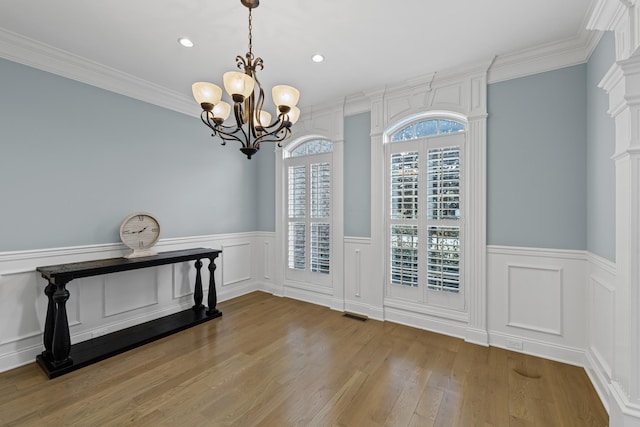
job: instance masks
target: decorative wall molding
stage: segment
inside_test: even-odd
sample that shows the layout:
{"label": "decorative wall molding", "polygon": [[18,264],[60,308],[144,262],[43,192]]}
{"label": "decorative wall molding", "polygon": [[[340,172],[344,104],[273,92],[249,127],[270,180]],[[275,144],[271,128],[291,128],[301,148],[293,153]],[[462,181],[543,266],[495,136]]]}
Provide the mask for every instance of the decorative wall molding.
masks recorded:
{"label": "decorative wall molding", "polygon": [[[148,270],[139,270],[123,273],[114,273],[100,277],[103,296],[103,316],[106,318],[133,311],[159,304],[158,285],[159,281],[158,272],[158,268],[153,268]],[[75,300],[80,302],[81,298],[76,297]]]}
{"label": "decorative wall molding", "polygon": [[522,247],[511,246],[487,245],[487,254],[506,255],[511,255],[529,257],[548,258],[569,259],[581,261],[587,261],[587,252],[583,250],[573,250],[546,248]]}
{"label": "decorative wall molding", "polygon": [[[640,326],[640,266],[638,259],[640,244],[640,143],[640,59],[638,53],[640,49],[640,3],[635,0],[599,0],[588,24],[601,30],[611,31],[615,34],[616,61],[599,85],[609,95],[609,113],[615,122],[615,153],[613,157],[615,164],[615,186],[616,264],[615,285],[597,286],[597,280],[592,288],[606,294],[606,288],[613,288],[612,296],[614,309],[610,321],[613,326],[611,333],[613,341],[609,343],[601,338],[604,332],[599,331],[590,337],[598,347],[592,352],[594,360],[599,355],[607,360],[607,347],[611,346],[611,375],[609,389],[610,425],[623,426],[640,426]],[[603,377],[607,372],[599,372]]]}
{"label": "decorative wall molding", "polygon": [[[438,79],[442,73],[452,75],[461,70],[480,68],[488,69],[487,78],[487,84],[491,84],[523,77],[576,65],[586,63],[597,46],[602,36],[602,28],[590,27],[593,31],[583,30],[575,36],[562,40],[532,47],[524,50],[498,55],[484,62],[464,65],[454,70],[444,70],[437,73]],[[430,86],[435,73],[430,73],[418,79],[414,79],[398,84],[374,88],[366,91],[350,94],[344,98],[345,115],[349,116],[371,111],[372,100],[381,94],[385,94],[399,87],[412,87],[424,85],[427,90],[431,90]]]}
{"label": "decorative wall molding", "polygon": [[224,261],[226,254],[228,260],[225,264],[221,286],[224,287],[251,280],[251,270],[246,267],[252,264],[251,251],[251,241],[241,241],[234,243],[221,245],[222,252],[221,256]]}
{"label": "decorative wall molding", "polygon": [[584,366],[587,345],[585,321],[587,317],[587,251],[581,251],[500,246],[488,246],[487,253],[488,331],[490,344],[508,349],[577,365]]}
{"label": "decorative wall molding", "polygon": [[[191,98],[189,94],[178,93],[156,84],[35,40],[30,39],[13,32],[0,28],[0,57],[38,69],[100,88],[194,117],[198,117],[200,112]],[[488,75],[488,83],[494,83],[561,68],[586,62],[598,41],[601,33],[583,31],[575,37],[535,47],[518,52],[497,55]],[[368,111],[371,105],[369,98],[371,91],[351,94],[341,101],[344,106],[346,116]],[[435,72],[406,81],[403,85],[420,85]],[[594,24],[591,28],[600,30],[602,26]],[[469,64],[460,68],[467,69],[471,68]]]}
{"label": "decorative wall molding", "polygon": [[614,340],[615,285],[615,265],[613,275],[609,267],[602,262],[590,262],[597,257],[594,255],[589,257],[588,320],[587,324],[588,344],[586,354],[586,371],[605,406],[609,405],[609,393],[608,389],[613,377],[612,366],[613,362]]}
{"label": "decorative wall molding", "polygon": [[[189,308],[193,303],[191,296],[195,280],[195,270],[192,262],[73,280],[68,285],[71,296],[67,305],[72,343],[83,341]],[[3,298],[0,302],[0,319],[6,326],[0,330],[0,372],[34,361],[36,356],[42,349],[42,329],[48,301],[43,291],[47,283],[34,270],[38,266],[123,256],[129,252],[122,244],[107,244],[6,252],[0,253],[0,285],[3,291]],[[159,252],[200,247],[227,248],[216,261],[216,282],[218,290],[218,300],[222,301],[255,291],[262,286],[253,278],[265,276],[250,262],[246,262],[256,248],[264,248],[263,241],[273,239],[273,233],[235,233],[227,234],[166,239],[161,240],[156,247]],[[207,260],[204,264],[203,281],[208,281]],[[222,278],[227,270],[231,278],[223,285]],[[206,302],[207,289],[205,285],[204,298]]]}
{"label": "decorative wall molding", "polygon": [[488,80],[490,84],[571,66],[586,63],[600,40],[602,32],[584,30],[574,37],[538,46],[517,52],[497,56],[489,71]]}
{"label": "decorative wall molding", "polygon": [[0,28],[0,57],[38,69],[113,92],[194,117],[199,117],[199,110],[189,95],[176,92],[156,84],[57,48],[25,37],[5,29]]}
{"label": "decorative wall molding", "polygon": [[591,29],[605,31],[615,28],[623,17],[626,9],[623,1],[613,0],[615,1],[607,0],[597,0],[593,8],[591,16],[588,21],[586,27],[587,29]]}
{"label": "decorative wall molding", "polygon": [[[375,280],[376,257],[372,238],[344,237],[345,283],[344,310],[365,315],[381,321],[389,321],[453,336],[482,345],[486,333],[487,344],[584,367],[606,407],[609,399],[623,399],[620,394],[612,396],[611,369],[608,341],[601,339],[613,335],[607,330],[614,325],[604,320],[609,314],[605,307],[611,309],[611,301],[601,297],[593,298],[592,289],[599,289],[606,294],[615,292],[615,263],[585,251],[497,246],[487,246],[488,280],[488,295],[500,292],[501,282],[495,280],[509,265],[563,272],[563,288],[568,287],[575,304],[579,303],[584,294],[591,294],[588,313],[584,314],[564,298],[560,305],[563,317],[589,318],[589,324],[603,325],[603,331],[596,331],[589,326],[589,342],[580,341],[580,335],[584,334],[584,324],[581,330],[564,328],[562,337],[546,331],[527,330],[508,326],[506,319],[502,325],[496,324],[494,316],[488,319],[488,332],[470,327],[467,314],[461,313],[453,320],[450,313],[425,312],[423,307],[400,301],[377,299]],[[177,282],[193,283],[194,274],[191,262],[150,273],[163,282],[157,289],[158,304],[115,313],[107,318],[102,314],[91,317],[91,307],[84,308],[76,297],[77,308],[70,309],[70,316],[76,319],[71,328],[73,342],[78,342],[188,308],[192,305],[190,291],[174,292]],[[0,253],[0,284],[6,292],[21,291],[12,295],[26,308],[36,299],[34,315],[37,326],[42,324],[46,302],[42,291],[46,285],[31,268],[16,268],[16,264],[37,266],[50,262],[70,262],[88,257],[121,256],[127,249],[117,244]],[[220,302],[258,290],[336,309],[339,304],[332,289],[312,287],[303,284],[289,283],[279,285],[264,278],[263,261],[251,266],[241,276],[251,275],[249,280],[221,286],[222,282],[218,281]],[[272,232],[255,232],[168,239],[161,241],[162,251],[200,246],[236,248],[235,258],[242,257],[249,246],[255,259],[275,259],[273,254],[276,238]],[[42,348],[41,333],[37,327],[20,333],[0,337],[0,371],[7,370],[33,361]],[[80,284],[83,292],[89,292],[83,302],[98,295],[98,308],[104,303],[100,295],[104,286],[99,279]],[[227,251],[224,259],[218,258],[218,274],[228,265],[243,260],[232,260],[234,251]],[[361,273],[361,297],[354,296],[356,269]],[[489,300],[489,313],[499,312],[494,300]],[[81,295],[73,281],[69,284],[72,295]],[[360,253],[360,269],[350,260]],[[8,311],[0,305],[0,317]],[[520,343],[522,349],[513,349],[513,343]],[[4,303],[17,304],[15,299]],[[633,401],[626,408],[634,408]],[[25,294],[19,293],[25,289],[30,291]]]}
{"label": "decorative wall molding", "polygon": [[[563,276],[561,267],[549,267],[507,263],[507,326],[525,329],[562,336],[563,290]],[[530,310],[532,306],[539,308],[544,308],[544,316]]]}

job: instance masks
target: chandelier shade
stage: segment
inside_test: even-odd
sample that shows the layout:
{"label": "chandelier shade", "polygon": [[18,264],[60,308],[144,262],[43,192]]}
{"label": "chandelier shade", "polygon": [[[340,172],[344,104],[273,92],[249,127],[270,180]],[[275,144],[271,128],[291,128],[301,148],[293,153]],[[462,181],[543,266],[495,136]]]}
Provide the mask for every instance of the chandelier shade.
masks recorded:
{"label": "chandelier shade", "polygon": [[301,111],[300,110],[298,107],[293,107],[289,113],[288,112],[289,120],[293,126],[298,120],[300,116]]}
{"label": "chandelier shade", "polygon": [[287,106],[288,110],[296,106],[300,96],[300,92],[296,89],[290,86],[284,85],[277,85],[272,88],[272,96],[274,103],[279,109],[283,106]]}
{"label": "chandelier shade", "polygon": [[212,111],[213,113],[214,119],[217,118],[221,119],[222,121],[226,120],[229,116],[231,111],[231,106],[228,102],[220,101],[219,103],[214,106]]}
{"label": "chandelier shade", "polygon": [[219,103],[222,96],[222,92],[221,88],[212,83],[204,82],[197,82],[192,85],[192,89],[193,95],[196,100],[200,104],[210,104],[215,105]]}
{"label": "chandelier shade", "polygon": [[254,90],[255,82],[251,76],[247,74],[235,71],[232,71],[224,73],[223,78],[224,86],[227,93],[235,100],[234,96],[242,96],[239,102],[245,101],[243,100],[249,97]]}
{"label": "chandelier shade", "polygon": [[[252,50],[252,9],[258,7],[260,0],[241,0],[242,4],[249,9],[249,48],[245,56],[236,56],[236,65],[241,71],[230,71],[223,74],[223,85],[226,92],[232,100],[232,105],[222,100],[222,89],[213,83],[197,82],[192,85],[193,96],[202,109],[201,116],[202,122],[213,131],[211,137],[220,136],[223,146],[228,141],[238,141],[241,145],[240,150],[250,159],[260,148],[261,142],[274,142],[281,146],[281,142],[291,136],[291,128],[300,118],[300,109],[296,106],[301,94],[296,88],[286,85],[277,85],[272,88],[272,98],[276,108],[276,118],[272,120],[272,114],[263,109],[265,96],[262,86],[257,77],[257,69],[262,70],[264,67],[262,58],[254,56]],[[227,121],[233,112],[235,123],[226,125]]]}

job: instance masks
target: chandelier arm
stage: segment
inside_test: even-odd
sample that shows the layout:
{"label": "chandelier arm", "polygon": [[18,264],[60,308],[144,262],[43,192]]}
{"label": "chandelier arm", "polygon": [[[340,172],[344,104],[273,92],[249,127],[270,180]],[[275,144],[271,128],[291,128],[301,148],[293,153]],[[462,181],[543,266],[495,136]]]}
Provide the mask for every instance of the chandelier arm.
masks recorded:
{"label": "chandelier arm", "polygon": [[236,62],[237,68],[242,70],[244,71],[246,70],[248,65],[247,62],[243,56],[239,55],[237,56],[236,57]]}
{"label": "chandelier arm", "polygon": [[[219,125],[214,122],[213,124],[209,121],[213,117],[210,111],[203,111],[201,114],[201,119],[203,123],[213,131],[212,137],[218,136],[222,140],[221,143],[222,145],[226,145],[226,141],[237,141],[243,144],[243,140],[238,137],[233,133],[237,133],[239,129],[236,127],[229,126]],[[226,129],[233,130],[233,132],[226,131]]]}
{"label": "chandelier arm", "polygon": [[290,125],[287,125],[288,122],[282,122],[278,128],[272,131],[263,134],[254,141],[254,145],[259,148],[259,145],[263,142],[277,142],[281,148],[280,142],[284,140],[291,134]]}
{"label": "chandelier arm", "polygon": [[241,139],[235,135],[221,131],[218,131],[216,135],[222,140],[222,145],[226,145],[226,141],[236,141],[242,143]]}
{"label": "chandelier arm", "polygon": [[[214,121],[213,125],[210,121],[213,117],[212,113],[209,111],[203,110],[203,111],[200,116],[203,123],[213,131],[213,132],[210,137],[214,137],[219,134],[218,126]],[[222,145],[226,145],[226,143],[223,139],[222,144]]]}
{"label": "chandelier arm", "polygon": [[[256,132],[256,126],[255,126],[257,111],[255,108],[255,96],[253,92],[248,99],[247,109],[248,111],[248,129],[249,133],[253,136],[254,140],[259,136]],[[253,145],[250,142],[249,140],[249,145]]]}
{"label": "chandelier arm", "polygon": [[[278,115],[274,121],[274,122],[269,125],[265,126],[262,127],[265,129],[270,129],[276,126],[279,126],[278,130],[279,130],[284,127],[287,126],[288,120],[285,119],[285,114],[282,113]],[[273,130],[275,131],[270,131],[267,133],[272,133],[277,131]]]}
{"label": "chandelier arm", "polygon": [[245,141],[238,139],[241,143],[244,148],[246,148],[250,145],[251,139],[249,134],[248,136],[243,127],[244,122],[242,116],[243,115],[240,102],[234,102],[234,114],[236,121],[237,127],[237,131],[242,132]]}
{"label": "chandelier arm", "polygon": [[223,141],[222,145],[226,145],[226,141],[235,141],[239,142],[244,145],[243,140],[235,134],[239,130],[236,128],[225,126],[224,128],[227,128],[236,129],[232,132],[226,132],[223,128],[223,126],[218,126],[216,129],[216,135],[222,139]]}

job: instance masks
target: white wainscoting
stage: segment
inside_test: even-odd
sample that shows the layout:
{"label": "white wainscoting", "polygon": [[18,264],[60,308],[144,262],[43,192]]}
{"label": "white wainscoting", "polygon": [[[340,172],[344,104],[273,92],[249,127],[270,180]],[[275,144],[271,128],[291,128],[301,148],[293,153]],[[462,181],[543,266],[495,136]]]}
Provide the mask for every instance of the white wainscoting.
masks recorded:
{"label": "white wainscoting", "polygon": [[382,297],[383,287],[382,278],[374,277],[375,272],[371,267],[375,261],[373,257],[371,242],[371,238],[348,237],[344,239],[344,255],[345,259],[344,274],[345,274],[344,285],[345,310],[349,312],[360,314],[379,320],[384,320],[384,312],[382,306]]}
{"label": "white wainscoting", "polygon": [[587,373],[607,410],[610,399],[609,392],[612,379],[612,371],[614,347],[613,341],[614,333],[614,322],[616,274],[616,264],[594,254],[588,253],[588,342],[586,352],[587,362],[585,366]]}
{"label": "white wainscoting", "polygon": [[487,299],[488,326],[491,345],[576,365],[583,366],[587,331],[586,325],[587,317],[586,251],[576,251],[496,246],[488,246],[487,251]]}
{"label": "white wainscoting", "polygon": [[[72,344],[79,342],[186,309],[193,305],[193,289],[196,271],[192,262],[143,269],[73,280],[67,287],[71,296],[67,304]],[[44,290],[47,283],[35,271],[35,267],[41,266],[122,256],[129,251],[120,243],[79,247],[60,248],[0,253],[0,321],[3,326],[0,330],[0,372],[33,362],[42,349],[42,333],[47,302]],[[268,290],[272,286],[273,268],[268,261],[273,259],[271,248],[275,247],[273,233],[237,233],[161,240],[155,248],[160,252],[201,247],[219,248],[224,251],[216,260],[215,277],[219,302],[260,289]],[[203,259],[202,275],[205,304],[207,300],[209,273],[207,259]]]}
{"label": "white wainscoting", "polygon": [[[615,286],[616,264],[587,252],[513,247],[489,246],[487,250],[487,319],[489,343],[496,346],[584,367],[606,408],[612,379]],[[71,296],[67,305],[72,342],[79,342],[191,307],[195,270],[193,262],[73,280],[68,286]],[[43,291],[47,283],[34,270],[38,266],[122,256],[127,251],[121,244],[0,253],[0,351],[0,372],[34,361],[36,355],[42,351],[42,332],[47,301]],[[317,289],[287,286],[276,282],[276,233],[256,232],[162,240],[157,247],[159,251],[206,247],[224,249],[216,261],[216,280],[219,302],[258,290],[326,306],[334,305],[333,289]],[[464,337],[465,319],[446,319],[407,304],[399,305],[390,300],[385,302],[383,279],[375,275],[376,260],[371,238],[346,237],[344,241],[344,306],[346,311],[362,314],[374,319],[396,322],[449,335]],[[206,302],[208,277],[208,260],[203,260],[202,274]]]}
{"label": "white wainscoting", "polygon": [[488,246],[488,319],[490,344],[508,349],[584,367],[605,408],[609,410],[612,375],[615,301],[616,271],[615,263],[586,251],[574,251],[496,246]]}

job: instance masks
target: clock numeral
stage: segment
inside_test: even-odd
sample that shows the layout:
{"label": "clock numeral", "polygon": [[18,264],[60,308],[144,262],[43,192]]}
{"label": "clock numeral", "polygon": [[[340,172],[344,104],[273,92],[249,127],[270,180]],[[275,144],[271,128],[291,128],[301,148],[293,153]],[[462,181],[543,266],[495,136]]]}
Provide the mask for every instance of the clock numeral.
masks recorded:
{"label": "clock numeral", "polygon": [[139,248],[143,248],[144,244],[144,243],[143,241],[139,241]]}
{"label": "clock numeral", "polygon": [[137,217],[139,221],[144,221],[144,216],[142,215],[138,215],[138,217]]}
{"label": "clock numeral", "polygon": [[151,231],[154,232],[158,232],[158,228],[152,228]]}

